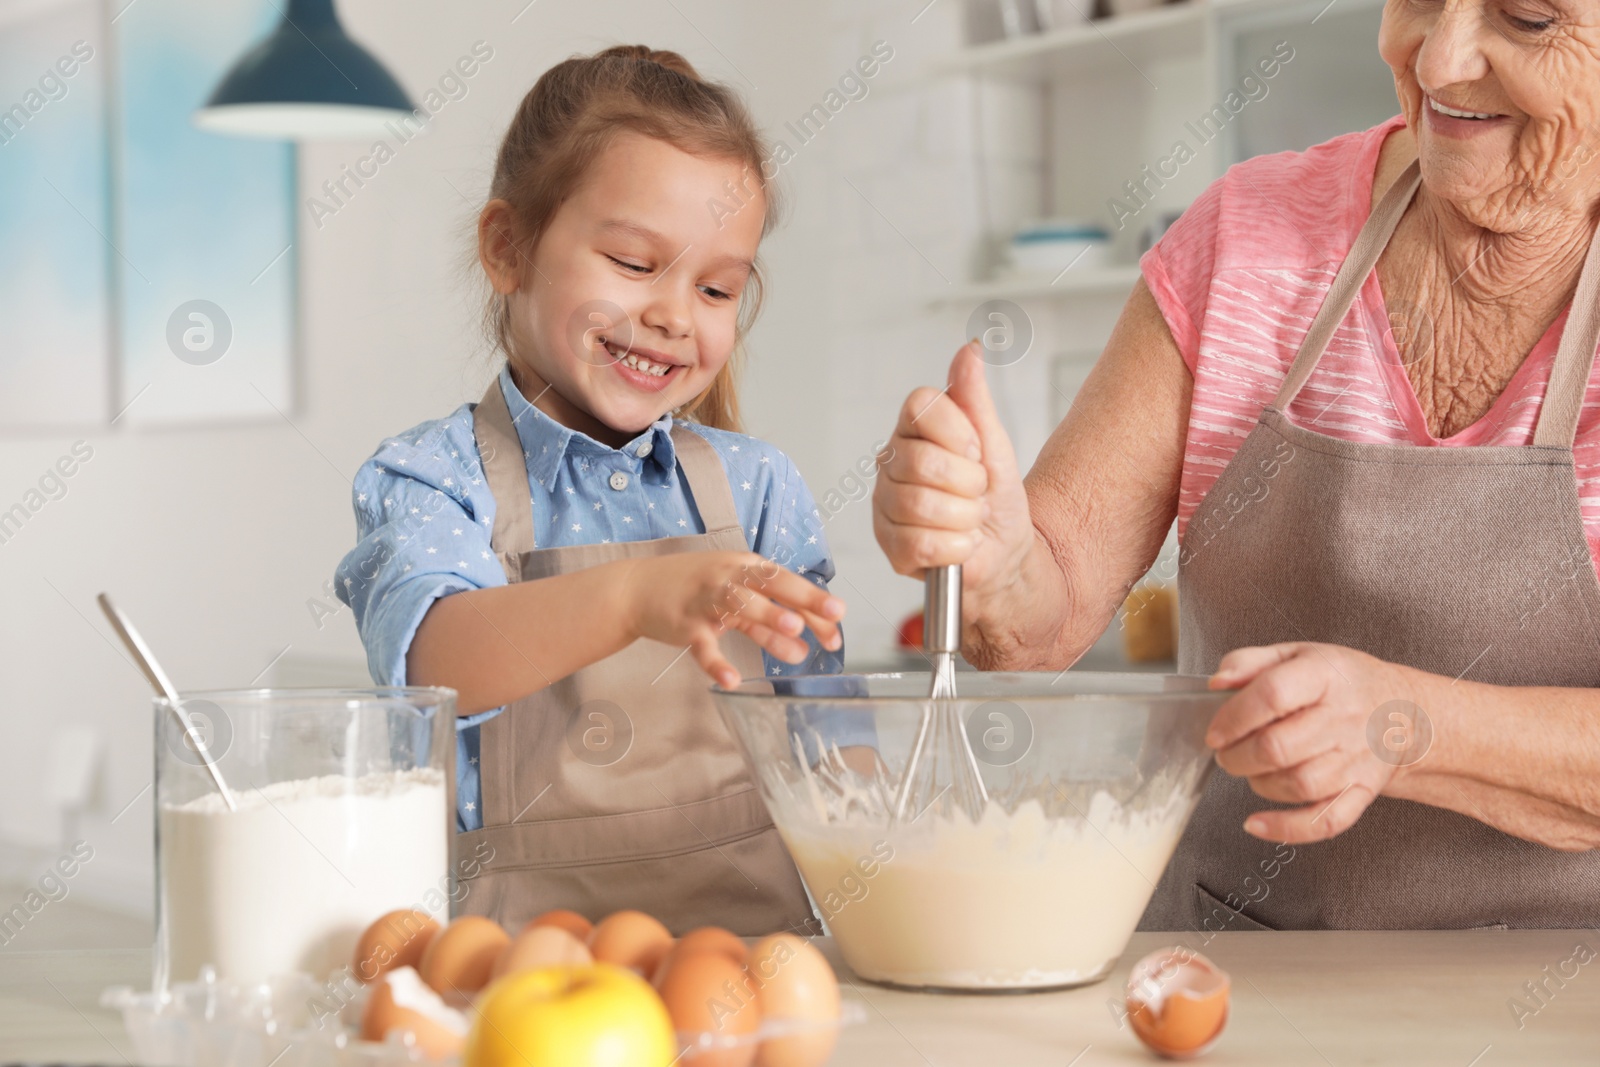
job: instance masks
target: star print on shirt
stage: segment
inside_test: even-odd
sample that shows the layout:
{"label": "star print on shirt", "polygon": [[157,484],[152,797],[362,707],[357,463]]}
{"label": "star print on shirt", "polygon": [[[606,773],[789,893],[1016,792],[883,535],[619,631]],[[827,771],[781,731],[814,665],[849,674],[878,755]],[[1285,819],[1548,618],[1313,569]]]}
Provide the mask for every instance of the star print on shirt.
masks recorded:
{"label": "star print on shirt", "polygon": [[686,527],[687,523],[685,519],[680,518],[677,522],[678,527]]}
{"label": "star print on shirt", "polygon": [[571,527],[573,532],[582,532],[582,525],[579,523],[573,523]]}
{"label": "star print on shirt", "polygon": [[362,503],[366,502],[367,498],[367,494],[363,493],[359,493],[357,497],[358,503]]}
{"label": "star print on shirt", "polygon": [[465,810],[470,812],[476,810],[476,804],[471,801],[467,801],[464,805]]}
{"label": "star print on shirt", "polygon": [[461,536],[462,532],[461,528],[457,527],[452,530],[453,536]]}
{"label": "star print on shirt", "polygon": [[631,516],[623,516],[623,522],[630,524],[634,521]]}
{"label": "star print on shirt", "polygon": [[746,491],[749,491],[752,487],[752,483],[748,481],[743,481],[741,484],[741,488]]}
{"label": "star print on shirt", "polygon": [[437,554],[437,548],[433,546],[429,546],[427,549],[428,554]]}

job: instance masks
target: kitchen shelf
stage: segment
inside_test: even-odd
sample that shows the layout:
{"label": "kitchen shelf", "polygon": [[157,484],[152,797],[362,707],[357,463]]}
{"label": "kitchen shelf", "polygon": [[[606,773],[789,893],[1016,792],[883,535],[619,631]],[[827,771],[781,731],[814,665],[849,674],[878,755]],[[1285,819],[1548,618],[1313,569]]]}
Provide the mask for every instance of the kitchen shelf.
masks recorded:
{"label": "kitchen shelf", "polygon": [[1211,3],[1207,0],[1186,0],[1147,11],[1091,21],[1075,26],[969,46],[948,57],[943,64],[946,70],[987,74],[1024,80],[1037,80],[1103,68],[1111,64],[1131,65],[1136,71],[1145,63],[1194,55]]}
{"label": "kitchen shelf", "polygon": [[1007,278],[953,286],[930,294],[929,304],[935,306],[954,304],[980,304],[991,299],[1030,300],[1053,300],[1076,296],[1125,295],[1132,290],[1140,275],[1137,264],[1069,271],[1053,284],[1048,277],[1030,278]]}

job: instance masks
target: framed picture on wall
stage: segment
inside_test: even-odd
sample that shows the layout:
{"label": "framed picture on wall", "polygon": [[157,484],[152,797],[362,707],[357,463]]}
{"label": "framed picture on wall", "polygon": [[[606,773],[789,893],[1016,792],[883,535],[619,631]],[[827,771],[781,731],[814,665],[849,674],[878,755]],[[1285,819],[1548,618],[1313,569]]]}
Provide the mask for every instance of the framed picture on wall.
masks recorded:
{"label": "framed picture on wall", "polygon": [[108,66],[102,6],[97,0],[0,8],[0,190],[0,307],[0,427],[26,430],[97,423],[108,419],[113,395],[111,289],[115,267],[110,212],[106,98]]}
{"label": "framed picture on wall", "polygon": [[191,120],[233,60],[275,27],[282,14],[273,0],[220,3],[210,0],[110,0],[121,8],[112,26],[117,65],[113,147],[115,156],[114,210],[122,255],[118,309],[119,326],[118,408],[130,424],[208,422],[254,416],[275,419],[292,408],[296,321],[295,150],[291,143],[221,136],[198,129]]}
{"label": "framed picture on wall", "polygon": [[296,352],[295,149],[290,143],[225,137],[196,129],[191,119],[233,59],[271,30],[280,16],[273,0],[219,3],[191,0],[22,0],[0,7],[0,190],[0,307],[0,431],[106,424],[162,425],[278,417],[294,409]]}

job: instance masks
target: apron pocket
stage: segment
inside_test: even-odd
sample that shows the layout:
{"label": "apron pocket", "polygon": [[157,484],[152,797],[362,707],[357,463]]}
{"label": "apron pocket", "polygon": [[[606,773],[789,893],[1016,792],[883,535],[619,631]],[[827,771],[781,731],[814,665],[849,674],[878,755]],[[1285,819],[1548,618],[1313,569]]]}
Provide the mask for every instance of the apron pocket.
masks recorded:
{"label": "apron pocket", "polygon": [[1218,933],[1233,930],[1272,931],[1276,929],[1246,915],[1243,910],[1236,909],[1197,882],[1194,885],[1196,909],[1196,925],[1199,930],[1209,933]]}
{"label": "apron pocket", "polygon": [[719,925],[741,936],[753,937],[787,929],[804,935],[823,932],[777,831],[769,826],[709,845],[702,837],[698,848],[590,863],[553,865],[487,863],[475,878],[465,882],[457,913],[488,916],[513,931],[537,914],[555,908],[573,908],[595,919],[622,909],[637,909],[653,915],[678,934],[698,926]]}

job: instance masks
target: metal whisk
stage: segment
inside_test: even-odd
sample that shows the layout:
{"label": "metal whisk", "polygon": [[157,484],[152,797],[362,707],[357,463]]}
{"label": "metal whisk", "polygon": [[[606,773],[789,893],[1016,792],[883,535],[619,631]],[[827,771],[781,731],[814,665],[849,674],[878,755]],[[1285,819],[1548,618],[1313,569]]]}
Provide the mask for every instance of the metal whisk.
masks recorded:
{"label": "metal whisk", "polygon": [[956,692],[954,658],[960,647],[961,611],[961,566],[929,568],[925,576],[924,651],[930,655],[933,664],[929,695],[895,799],[894,822],[903,821],[909,811],[920,813],[939,801],[945,792],[950,792],[955,804],[976,822],[989,799],[959,712]]}

